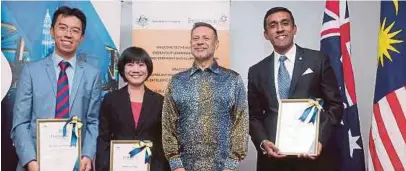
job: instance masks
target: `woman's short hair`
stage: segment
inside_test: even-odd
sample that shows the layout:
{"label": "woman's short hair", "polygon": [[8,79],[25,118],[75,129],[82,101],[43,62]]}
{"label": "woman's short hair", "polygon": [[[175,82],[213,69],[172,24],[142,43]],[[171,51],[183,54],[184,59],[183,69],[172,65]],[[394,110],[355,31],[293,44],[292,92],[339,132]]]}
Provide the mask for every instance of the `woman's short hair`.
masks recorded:
{"label": "woman's short hair", "polygon": [[118,70],[120,75],[126,83],[127,82],[127,78],[126,80],[124,70],[126,64],[129,63],[135,63],[133,62],[140,63],[145,63],[145,64],[147,68],[148,74],[146,79],[148,79],[151,74],[152,74],[153,70],[153,64],[151,59],[147,52],[142,48],[138,47],[129,47],[123,51],[120,57],[118,64]]}

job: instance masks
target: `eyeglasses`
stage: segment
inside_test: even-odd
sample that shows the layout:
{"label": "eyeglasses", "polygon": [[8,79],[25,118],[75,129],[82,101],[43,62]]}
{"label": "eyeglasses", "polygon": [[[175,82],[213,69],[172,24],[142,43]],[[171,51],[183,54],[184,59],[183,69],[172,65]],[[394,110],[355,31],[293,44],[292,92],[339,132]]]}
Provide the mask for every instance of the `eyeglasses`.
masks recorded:
{"label": "eyeglasses", "polygon": [[82,33],[81,29],[75,28],[77,27],[73,28],[70,28],[66,26],[58,26],[57,29],[59,31],[67,33],[69,32],[73,35],[80,35]]}

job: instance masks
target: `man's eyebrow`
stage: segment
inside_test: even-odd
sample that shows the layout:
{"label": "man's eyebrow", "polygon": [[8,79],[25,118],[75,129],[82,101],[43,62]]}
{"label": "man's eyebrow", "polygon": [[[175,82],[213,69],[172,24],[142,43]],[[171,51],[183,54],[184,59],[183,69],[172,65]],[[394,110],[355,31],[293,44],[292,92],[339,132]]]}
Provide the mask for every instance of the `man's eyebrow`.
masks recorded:
{"label": "man's eyebrow", "polygon": [[[58,23],[58,25],[69,26],[67,24],[63,23]],[[73,28],[81,30],[81,28],[79,27],[73,26],[75,27],[71,27]]]}
{"label": "man's eyebrow", "polygon": [[63,23],[62,24],[61,22],[57,24],[60,25],[67,26],[67,24]]}
{"label": "man's eyebrow", "polygon": [[280,22],[289,22],[291,20],[289,19],[284,19]]}
{"label": "man's eyebrow", "polygon": [[268,24],[272,24],[285,22],[289,22],[291,20],[287,19],[282,19],[282,20],[278,22],[279,21],[273,20],[269,22],[268,23]]}

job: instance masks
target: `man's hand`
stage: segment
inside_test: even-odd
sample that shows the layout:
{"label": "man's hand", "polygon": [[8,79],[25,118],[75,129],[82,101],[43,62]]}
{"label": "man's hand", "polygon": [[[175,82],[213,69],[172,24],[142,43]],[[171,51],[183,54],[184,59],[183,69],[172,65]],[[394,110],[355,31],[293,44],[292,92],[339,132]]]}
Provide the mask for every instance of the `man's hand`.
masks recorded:
{"label": "man's hand", "polygon": [[230,169],[225,168],[227,169],[222,170],[225,171],[234,171]]}
{"label": "man's hand", "polygon": [[91,159],[85,156],[83,156],[80,163],[80,171],[90,171],[92,167],[92,163]]}
{"label": "man's hand", "polygon": [[27,165],[27,170],[30,171],[39,171],[39,166],[37,161],[33,160],[34,161],[30,161]]}
{"label": "man's hand", "polygon": [[286,157],[286,155],[280,154],[280,152],[278,148],[276,148],[276,146],[272,142],[268,140],[264,140],[263,143],[264,151],[265,149],[266,153],[268,156],[269,157],[281,158]]}
{"label": "man's hand", "polygon": [[313,160],[315,160],[320,154],[322,149],[322,145],[319,141],[318,144],[317,154],[315,155],[304,154],[300,154],[296,157],[301,158],[307,158]]}
{"label": "man's hand", "polygon": [[183,168],[178,168],[173,171],[187,171]]}

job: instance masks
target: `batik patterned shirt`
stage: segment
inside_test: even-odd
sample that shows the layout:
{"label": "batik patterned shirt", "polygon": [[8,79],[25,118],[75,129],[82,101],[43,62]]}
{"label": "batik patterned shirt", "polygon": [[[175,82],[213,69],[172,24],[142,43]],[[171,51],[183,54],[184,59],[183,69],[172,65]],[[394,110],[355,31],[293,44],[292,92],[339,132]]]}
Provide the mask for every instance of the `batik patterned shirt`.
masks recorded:
{"label": "batik patterned shirt", "polygon": [[184,168],[188,171],[221,171],[226,168],[235,170],[239,162],[247,155],[248,131],[248,108],[245,88],[242,80],[239,74],[229,69],[220,67],[215,60],[211,66],[203,70],[195,65],[191,68],[185,71],[174,75],[168,85],[164,100],[162,120],[163,134],[163,145],[165,154],[169,161],[171,169]]}

